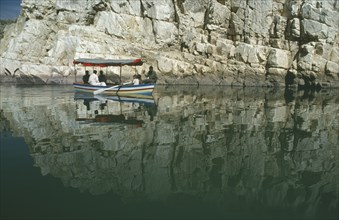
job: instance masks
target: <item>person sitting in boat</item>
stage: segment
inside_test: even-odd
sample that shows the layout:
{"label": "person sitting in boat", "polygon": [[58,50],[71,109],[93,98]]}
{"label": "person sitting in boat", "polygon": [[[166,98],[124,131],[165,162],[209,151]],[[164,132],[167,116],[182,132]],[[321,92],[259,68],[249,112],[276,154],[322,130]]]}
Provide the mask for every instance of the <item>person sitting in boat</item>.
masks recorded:
{"label": "person sitting in boat", "polygon": [[142,78],[142,77],[138,72],[136,75],[139,80],[139,84],[142,84],[143,83]]}
{"label": "person sitting in boat", "polygon": [[94,69],[93,74],[90,75],[89,80],[89,84],[93,85],[102,86],[106,86],[106,83],[104,82],[99,82],[98,76],[97,75],[97,71],[95,70]]}
{"label": "person sitting in boat", "polygon": [[90,75],[88,69],[87,71],[86,69],[85,74],[83,77],[83,82],[84,84],[88,84],[89,83],[89,79]]}
{"label": "person sitting in boat", "polygon": [[99,72],[99,78],[98,76],[99,82],[105,82],[106,84],[107,81],[106,76],[105,76],[103,71],[101,69]]}
{"label": "person sitting in boat", "polygon": [[156,83],[157,79],[157,75],[155,71],[154,72],[152,65],[151,67],[150,65],[149,70],[145,76],[146,76],[146,80],[145,78],[144,83]]}
{"label": "person sitting in boat", "polygon": [[133,76],[133,82],[132,80],[133,85],[139,85],[140,84],[140,80],[139,79],[138,74],[134,75]]}

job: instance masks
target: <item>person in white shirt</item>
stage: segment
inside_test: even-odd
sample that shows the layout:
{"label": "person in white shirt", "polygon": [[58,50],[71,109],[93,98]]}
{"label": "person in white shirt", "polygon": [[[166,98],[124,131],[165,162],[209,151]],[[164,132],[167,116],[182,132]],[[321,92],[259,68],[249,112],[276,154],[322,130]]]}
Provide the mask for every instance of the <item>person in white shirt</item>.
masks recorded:
{"label": "person in white shirt", "polygon": [[139,85],[140,83],[140,81],[138,77],[136,76],[138,75],[134,75],[133,78],[133,82],[132,80],[133,85]]}
{"label": "person in white shirt", "polygon": [[97,75],[97,71],[95,70],[94,69],[93,74],[90,75],[89,79],[88,83],[89,81],[89,84],[93,85],[102,86],[106,86],[106,83],[104,82],[99,82],[98,76]]}

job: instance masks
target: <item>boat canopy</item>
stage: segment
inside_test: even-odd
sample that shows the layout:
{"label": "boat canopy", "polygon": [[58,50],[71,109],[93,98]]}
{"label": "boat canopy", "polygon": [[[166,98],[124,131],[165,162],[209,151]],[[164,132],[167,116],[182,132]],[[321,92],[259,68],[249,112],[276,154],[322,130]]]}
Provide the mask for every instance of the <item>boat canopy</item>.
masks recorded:
{"label": "boat canopy", "polygon": [[133,59],[109,59],[91,58],[81,58],[79,59],[75,59],[73,62],[74,66],[76,64],[81,64],[84,66],[98,66],[102,67],[113,66],[126,66],[124,65],[131,66],[139,66],[143,65],[143,60],[142,62],[141,58]]}

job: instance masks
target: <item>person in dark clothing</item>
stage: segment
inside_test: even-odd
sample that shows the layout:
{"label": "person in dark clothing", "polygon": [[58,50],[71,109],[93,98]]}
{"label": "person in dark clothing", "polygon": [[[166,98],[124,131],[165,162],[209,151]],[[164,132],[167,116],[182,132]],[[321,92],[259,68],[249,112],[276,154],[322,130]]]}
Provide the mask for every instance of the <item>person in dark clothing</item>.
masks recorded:
{"label": "person in dark clothing", "polygon": [[105,75],[104,74],[102,70],[100,70],[99,73],[100,73],[99,78],[99,82],[105,82],[105,84],[107,80]]}
{"label": "person in dark clothing", "polygon": [[90,75],[89,76],[89,71],[87,70],[86,69],[85,74],[83,77],[83,82],[84,84],[88,84],[89,82],[88,83],[89,79]]}
{"label": "person in dark clothing", "polygon": [[155,71],[154,72],[152,65],[151,67],[150,65],[149,70],[145,76],[146,76],[146,79],[142,82],[147,83],[156,83],[157,79],[157,75]]}

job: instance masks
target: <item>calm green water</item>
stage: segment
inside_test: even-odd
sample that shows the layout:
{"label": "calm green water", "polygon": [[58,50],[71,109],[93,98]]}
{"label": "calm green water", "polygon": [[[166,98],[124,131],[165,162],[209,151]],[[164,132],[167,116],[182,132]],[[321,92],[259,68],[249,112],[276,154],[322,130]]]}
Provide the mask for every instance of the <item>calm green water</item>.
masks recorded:
{"label": "calm green water", "polygon": [[339,175],[338,169],[339,133],[339,90],[306,91],[290,91],[255,88],[246,89],[222,87],[156,87],[153,99],[142,102],[117,101],[103,96],[88,96],[74,92],[72,86],[17,87],[0,85],[1,175],[1,219],[338,219]]}

